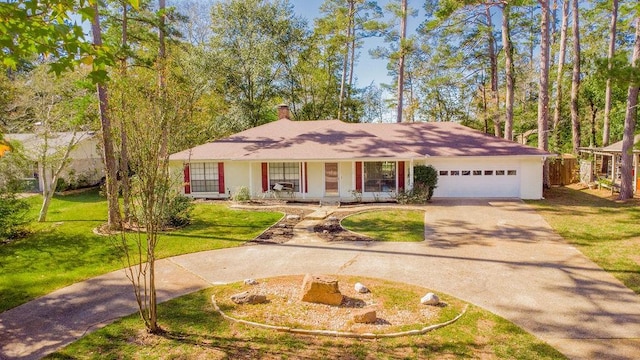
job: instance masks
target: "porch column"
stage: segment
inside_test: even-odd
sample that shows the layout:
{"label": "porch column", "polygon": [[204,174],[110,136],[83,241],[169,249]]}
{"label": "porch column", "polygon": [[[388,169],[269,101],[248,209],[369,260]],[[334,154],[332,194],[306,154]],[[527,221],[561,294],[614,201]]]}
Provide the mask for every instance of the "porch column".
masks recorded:
{"label": "porch column", "polygon": [[302,182],[301,186],[302,190],[302,198],[305,199],[306,199],[306,195],[308,191],[307,186],[308,186],[307,177],[307,164],[306,162],[302,162]]}
{"label": "porch column", "polygon": [[615,183],[616,177],[616,156],[614,152],[611,157],[612,157],[612,159],[611,166],[612,164],[611,173],[611,179],[612,183]]}
{"label": "porch column", "polygon": [[409,164],[409,179],[407,185],[407,189],[405,190],[412,190],[414,185],[414,174],[413,176],[414,168],[414,162],[413,158],[411,158]]}
{"label": "porch column", "polygon": [[253,172],[252,170],[253,166],[253,162],[249,162],[249,189],[250,195],[252,198],[254,194],[253,189],[253,180],[252,182],[253,176]]}

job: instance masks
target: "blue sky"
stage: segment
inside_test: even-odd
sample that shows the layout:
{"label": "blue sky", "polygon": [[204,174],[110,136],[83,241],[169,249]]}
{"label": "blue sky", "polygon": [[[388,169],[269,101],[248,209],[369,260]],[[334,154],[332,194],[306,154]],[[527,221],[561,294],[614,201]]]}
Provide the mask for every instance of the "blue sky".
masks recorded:
{"label": "blue sky", "polygon": [[[355,72],[358,87],[365,87],[371,84],[372,82],[378,85],[381,83],[389,83],[391,80],[387,73],[387,60],[383,59],[373,59],[369,54],[369,50],[378,46],[387,46],[382,39],[370,38],[372,39],[366,39],[357,61]],[[309,25],[313,27],[313,21],[315,17],[319,15],[319,9],[324,0],[289,0],[294,7],[295,13],[305,18],[309,21]],[[415,17],[408,20],[408,29],[414,29],[419,25],[420,17]],[[388,1],[386,0],[378,0],[379,6],[383,8]],[[409,6],[418,7],[422,4],[412,4],[413,1],[409,1]]]}

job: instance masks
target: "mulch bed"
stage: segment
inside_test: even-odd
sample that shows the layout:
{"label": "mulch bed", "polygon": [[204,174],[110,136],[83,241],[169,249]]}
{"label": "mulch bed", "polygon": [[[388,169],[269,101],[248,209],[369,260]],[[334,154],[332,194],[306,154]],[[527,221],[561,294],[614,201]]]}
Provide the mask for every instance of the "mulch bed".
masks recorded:
{"label": "mulch bed", "polygon": [[[271,207],[256,207],[251,209],[256,210],[261,210],[278,211],[285,214],[281,220],[265,231],[255,239],[246,243],[250,245],[255,244],[279,244],[287,242],[294,236],[293,229],[299,222],[303,220],[305,216],[313,212],[313,209],[306,209],[298,207],[289,207],[285,206]],[[286,219],[290,215],[296,215],[299,217]]]}
{"label": "mulch bed", "polygon": [[314,230],[317,236],[324,240],[329,242],[344,241],[374,241],[370,237],[354,233],[344,229],[340,223],[345,217],[352,215],[361,211],[361,210],[353,209],[355,210],[336,211],[320,224],[315,226]]}
{"label": "mulch bed", "polygon": [[[283,204],[259,203],[252,202],[241,208],[255,210],[261,210],[278,211],[286,214],[280,221],[268,229],[255,239],[249,242],[250,245],[257,244],[280,244],[289,241],[294,235],[293,228],[308,215],[312,213],[313,209],[307,209],[303,207],[289,206]],[[314,226],[314,232],[322,239],[329,242],[344,241],[373,241],[372,238],[345,230],[340,224],[341,220],[350,215],[360,212],[362,210],[356,208],[346,210],[336,211],[318,225]],[[287,215],[298,215],[299,219],[287,219]]]}

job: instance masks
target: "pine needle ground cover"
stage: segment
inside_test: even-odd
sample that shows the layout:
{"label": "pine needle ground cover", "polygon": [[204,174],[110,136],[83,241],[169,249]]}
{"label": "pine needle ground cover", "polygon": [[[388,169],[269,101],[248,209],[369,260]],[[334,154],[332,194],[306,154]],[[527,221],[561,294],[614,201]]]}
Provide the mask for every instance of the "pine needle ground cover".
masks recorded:
{"label": "pine needle ground cover", "polygon": [[[455,323],[420,336],[371,340],[297,335],[262,329],[228,321],[215,311],[211,301],[212,294],[218,299],[246,288],[242,282],[217,286],[184,296],[159,305],[159,320],[165,332],[160,335],[148,335],[138,316],[132,315],[85,337],[52,355],[46,359],[147,359],[151,358],[210,359],[444,359],[564,359],[563,355],[515,325],[480,308],[470,305],[466,313]],[[386,302],[382,306],[388,309],[407,307],[407,312],[421,306],[413,296],[431,291],[410,285],[372,279],[363,281],[380,294],[378,300]],[[238,309],[235,315],[257,320],[267,317],[276,322],[280,319],[286,321],[296,314],[287,314],[288,306],[280,306],[261,313],[260,305],[243,305],[245,309]],[[464,304],[461,300],[442,294],[440,295],[451,307],[441,308],[431,321],[436,322],[457,314]],[[258,282],[275,281],[277,279],[263,279]],[[226,305],[223,310],[234,311]]]}
{"label": "pine needle ground cover", "polygon": [[[116,246],[119,237],[100,236],[93,233],[93,229],[106,222],[106,201],[94,191],[72,195],[57,196],[52,200],[47,222],[30,224],[31,236],[0,246],[0,312],[16,306],[57,289],[88,278],[106,273],[123,267],[121,252]],[[282,217],[281,213],[230,210],[225,204],[198,203],[195,208],[191,225],[162,235],[157,250],[158,258],[200,251],[239,246],[254,238]],[[36,218],[41,200],[40,195],[28,199],[32,207],[31,217]]]}

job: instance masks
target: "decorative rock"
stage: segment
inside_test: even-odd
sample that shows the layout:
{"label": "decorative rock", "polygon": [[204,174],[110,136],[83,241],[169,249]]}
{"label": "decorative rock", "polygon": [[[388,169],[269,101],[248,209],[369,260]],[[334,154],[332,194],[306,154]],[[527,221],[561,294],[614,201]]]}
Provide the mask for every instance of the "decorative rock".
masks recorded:
{"label": "decorative rock", "polygon": [[440,299],[439,298],[436,294],[432,293],[428,293],[423,297],[421,299],[421,304],[426,305],[437,305],[440,303]]}
{"label": "decorative rock", "polygon": [[259,283],[254,279],[249,278],[244,280],[244,284],[249,285],[256,285]]}
{"label": "decorative rock", "polygon": [[341,304],[344,296],[340,293],[337,279],[325,276],[321,276],[306,274],[302,284],[301,299],[302,301],[314,303],[318,303],[337,306]]}
{"label": "decorative rock", "polygon": [[300,220],[300,216],[295,214],[291,214],[286,216],[286,220]]}
{"label": "decorative rock", "polygon": [[231,299],[234,303],[239,304],[252,304],[250,305],[265,303],[267,300],[265,295],[253,294],[248,293],[250,292],[244,292],[242,293],[236,294],[232,296],[231,295]]}
{"label": "decorative rock", "polygon": [[370,291],[366,286],[361,283],[357,282],[354,286],[355,291],[359,293],[367,293]]}
{"label": "decorative rock", "polygon": [[330,222],[337,222],[338,220],[339,219],[335,216],[331,216],[327,218],[327,221]]}
{"label": "decorative rock", "polygon": [[282,223],[283,224],[279,224],[278,227],[282,228],[286,228],[288,226],[286,224]]}
{"label": "decorative rock", "polygon": [[375,310],[371,309],[363,309],[356,312],[353,317],[353,321],[356,323],[369,323],[367,324],[375,323],[377,319],[377,315]]}
{"label": "decorative rock", "polygon": [[322,233],[324,234],[328,234],[329,232],[329,231],[325,229],[325,231],[324,229]]}

